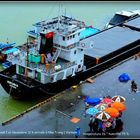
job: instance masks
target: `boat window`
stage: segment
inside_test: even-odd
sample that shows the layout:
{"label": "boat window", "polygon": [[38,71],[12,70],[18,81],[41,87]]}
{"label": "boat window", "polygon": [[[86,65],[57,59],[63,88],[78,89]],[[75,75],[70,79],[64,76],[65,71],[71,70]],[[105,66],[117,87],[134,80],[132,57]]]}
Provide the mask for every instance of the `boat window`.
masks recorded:
{"label": "boat window", "polygon": [[63,41],[65,41],[65,37],[63,35]]}
{"label": "boat window", "polygon": [[69,40],[69,37],[67,37],[67,40]]}
{"label": "boat window", "polygon": [[81,68],[81,65],[78,65],[78,68]]}
{"label": "boat window", "polygon": [[73,35],[73,39],[75,36],[76,35]]}
{"label": "boat window", "polygon": [[70,39],[72,39],[72,36],[70,36]]}
{"label": "boat window", "polygon": [[115,16],[110,20],[109,24],[115,25],[120,23],[124,22],[124,21],[129,19],[129,17],[122,15],[115,14]]}
{"label": "boat window", "polygon": [[76,54],[76,50],[75,49],[74,54]]}
{"label": "boat window", "polygon": [[25,74],[25,68],[21,66],[19,66],[19,74]]}

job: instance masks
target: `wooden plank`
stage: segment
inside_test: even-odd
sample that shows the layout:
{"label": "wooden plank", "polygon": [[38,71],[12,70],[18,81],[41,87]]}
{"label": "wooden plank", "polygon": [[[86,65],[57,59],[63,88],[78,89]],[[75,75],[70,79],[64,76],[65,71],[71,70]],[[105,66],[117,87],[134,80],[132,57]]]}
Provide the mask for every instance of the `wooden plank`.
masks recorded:
{"label": "wooden plank", "polygon": [[89,78],[85,80],[87,81],[86,82],[92,83],[96,81],[90,78]]}

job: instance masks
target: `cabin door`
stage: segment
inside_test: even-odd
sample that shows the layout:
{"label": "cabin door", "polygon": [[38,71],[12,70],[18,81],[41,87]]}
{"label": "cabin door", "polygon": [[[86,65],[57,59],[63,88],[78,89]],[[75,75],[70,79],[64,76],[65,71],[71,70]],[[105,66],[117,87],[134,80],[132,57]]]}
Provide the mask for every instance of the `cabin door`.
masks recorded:
{"label": "cabin door", "polygon": [[50,53],[52,54],[53,48],[53,34],[55,33],[52,32],[50,32],[46,34],[40,34],[41,36],[41,40],[39,53],[41,54],[45,54]]}

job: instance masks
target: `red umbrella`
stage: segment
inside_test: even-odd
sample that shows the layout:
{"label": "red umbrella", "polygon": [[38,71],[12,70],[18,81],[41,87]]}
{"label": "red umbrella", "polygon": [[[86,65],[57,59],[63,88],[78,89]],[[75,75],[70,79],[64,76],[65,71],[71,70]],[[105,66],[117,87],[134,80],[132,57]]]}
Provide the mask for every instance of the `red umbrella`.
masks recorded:
{"label": "red umbrella", "polygon": [[104,103],[109,105],[110,104],[114,101],[113,100],[109,98],[103,98],[101,101],[101,103]]}

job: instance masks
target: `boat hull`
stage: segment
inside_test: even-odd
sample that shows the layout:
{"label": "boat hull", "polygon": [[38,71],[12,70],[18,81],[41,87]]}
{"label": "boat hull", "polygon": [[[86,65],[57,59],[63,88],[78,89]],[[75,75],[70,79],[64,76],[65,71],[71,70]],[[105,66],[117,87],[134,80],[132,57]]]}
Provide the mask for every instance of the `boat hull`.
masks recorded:
{"label": "boat hull", "polygon": [[[7,93],[15,99],[26,99],[45,96],[52,95],[56,94],[69,88],[74,85],[76,85],[90,77],[110,67],[127,58],[135,54],[140,51],[140,46],[133,48],[125,53],[123,52],[121,56],[121,54],[104,62],[99,63],[96,66],[94,61],[92,64],[90,62],[90,67],[85,71],[80,72],[75,75],[76,76],[67,77],[67,79],[56,81],[58,82],[43,84],[39,84],[36,86],[34,86],[32,87],[22,82],[17,80],[18,79],[11,78],[11,76],[6,75],[6,73],[10,73],[13,75],[15,74],[16,70],[16,69],[15,65],[13,65],[8,68],[0,73],[0,79],[2,87],[4,88]],[[87,65],[88,67],[88,64]]]}

